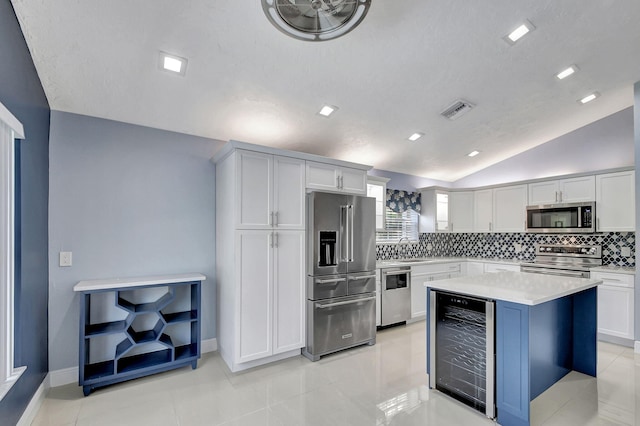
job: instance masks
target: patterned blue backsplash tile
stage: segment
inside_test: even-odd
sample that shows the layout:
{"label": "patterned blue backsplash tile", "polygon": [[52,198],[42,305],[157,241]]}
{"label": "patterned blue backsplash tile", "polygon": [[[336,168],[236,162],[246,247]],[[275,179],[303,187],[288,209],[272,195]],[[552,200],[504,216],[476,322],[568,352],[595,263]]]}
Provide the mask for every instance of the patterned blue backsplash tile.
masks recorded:
{"label": "patterned blue backsplash tile", "polygon": [[[410,258],[421,257],[475,257],[527,261],[533,261],[535,257],[535,244],[583,244],[598,245],[602,246],[603,265],[610,265],[635,267],[635,232],[613,232],[591,234],[573,235],[514,233],[421,233],[419,242],[415,243],[403,244],[397,247],[393,244],[376,244],[376,254],[378,260],[387,260],[402,257]],[[622,256],[621,251],[622,247],[629,247],[631,256]]]}

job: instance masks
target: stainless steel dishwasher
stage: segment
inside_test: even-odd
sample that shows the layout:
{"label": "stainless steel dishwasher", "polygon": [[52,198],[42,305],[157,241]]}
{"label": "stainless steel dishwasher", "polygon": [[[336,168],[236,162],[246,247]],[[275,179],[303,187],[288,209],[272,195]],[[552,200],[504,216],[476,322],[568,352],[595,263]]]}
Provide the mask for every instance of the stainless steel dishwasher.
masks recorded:
{"label": "stainless steel dishwasher", "polygon": [[381,325],[382,327],[399,323],[404,323],[411,317],[411,266],[401,267],[386,268],[381,270],[382,275],[380,307],[381,311]]}

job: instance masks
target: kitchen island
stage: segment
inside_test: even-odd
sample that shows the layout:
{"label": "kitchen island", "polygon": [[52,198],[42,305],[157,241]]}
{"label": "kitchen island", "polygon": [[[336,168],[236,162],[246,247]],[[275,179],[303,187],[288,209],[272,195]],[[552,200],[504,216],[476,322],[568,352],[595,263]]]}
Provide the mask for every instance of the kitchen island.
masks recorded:
{"label": "kitchen island", "polygon": [[[530,425],[530,402],[569,372],[573,370],[596,377],[597,306],[597,287],[599,280],[514,272],[499,272],[424,283],[427,290],[427,318],[435,325],[431,314],[434,310],[435,300],[431,300],[431,290],[478,298],[495,302],[495,388],[490,384],[486,385],[487,401],[491,401],[495,389],[495,402],[498,423],[504,426]],[[436,368],[432,362],[432,344],[435,354],[435,327],[427,326],[427,373]],[[486,374],[493,376],[493,365],[487,365]],[[436,381],[430,380],[432,388]]]}

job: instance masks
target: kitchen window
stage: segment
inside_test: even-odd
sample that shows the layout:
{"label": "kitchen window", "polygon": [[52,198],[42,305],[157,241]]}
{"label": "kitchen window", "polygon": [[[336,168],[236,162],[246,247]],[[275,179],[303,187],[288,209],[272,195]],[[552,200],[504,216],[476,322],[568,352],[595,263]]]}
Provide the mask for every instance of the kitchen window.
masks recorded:
{"label": "kitchen window", "polygon": [[0,102],[0,243],[2,247],[0,251],[0,399],[1,401],[27,367],[14,367],[14,278],[15,259],[14,252],[14,235],[15,167],[15,138],[24,139],[24,132],[21,124]]}
{"label": "kitchen window", "polygon": [[376,243],[397,243],[401,238],[405,238],[413,242],[417,242],[419,239],[418,224],[420,214],[413,210],[407,210],[403,212],[395,212],[388,208],[386,208],[386,220],[385,231],[381,231],[377,232]]}

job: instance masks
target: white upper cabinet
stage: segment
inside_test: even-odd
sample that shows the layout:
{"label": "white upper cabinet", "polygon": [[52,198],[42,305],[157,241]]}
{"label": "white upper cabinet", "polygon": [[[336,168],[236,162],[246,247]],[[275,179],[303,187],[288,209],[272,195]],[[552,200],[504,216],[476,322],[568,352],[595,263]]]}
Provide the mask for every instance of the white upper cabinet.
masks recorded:
{"label": "white upper cabinet", "polygon": [[374,176],[367,176],[367,196],[376,199],[376,215],[375,213],[376,230],[381,231],[385,231],[386,195],[386,184],[391,179]]}
{"label": "white upper cabinet", "polygon": [[355,169],[338,166],[331,164],[306,161],[306,187],[309,189],[314,189],[333,192],[342,192],[360,195],[366,195],[367,191],[367,175],[365,170]]}
{"label": "white upper cabinet", "polygon": [[528,185],[528,204],[533,205],[595,201],[595,176],[584,176],[579,177],[532,183]]}
{"label": "white upper cabinet", "polygon": [[635,171],[628,171],[597,175],[595,179],[596,183],[596,232],[603,232],[635,231]]}
{"label": "white upper cabinet", "polygon": [[513,186],[496,188],[493,191],[493,232],[525,232],[525,226],[527,199],[527,185],[517,185]]}
{"label": "white upper cabinet", "polygon": [[464,233],[473,232],[474,210],[474,193],[471,191],[466,191],[462,192],[449,192],[449,223],[451,232],[460,233]]}
{"label": "white upper cabinet", "polygon": [[485,190],[480,190],[474,191],[474,224],[473,226],[474,232],[491,232],[493,227],[493,189],[487,189]]}
{"label": "white upper cabinet", "polygon": [[449,192],[434,188],[430,188],[421,190],[421,209],[419,221],[419,232],[449,232]]}
{"label": "white upper cabinet", "polygon": [[272,228],[287,229],[304,229],[305,223],[304,205],[305,181],[305,161],[296,159],[255,152],[237,150],[237,186],[240,192],[236,198],[237,219],[236,228],[241,229],[268,229]]}

